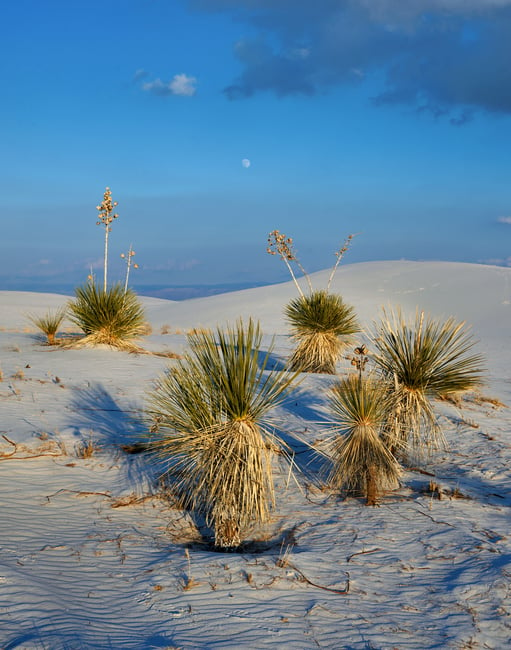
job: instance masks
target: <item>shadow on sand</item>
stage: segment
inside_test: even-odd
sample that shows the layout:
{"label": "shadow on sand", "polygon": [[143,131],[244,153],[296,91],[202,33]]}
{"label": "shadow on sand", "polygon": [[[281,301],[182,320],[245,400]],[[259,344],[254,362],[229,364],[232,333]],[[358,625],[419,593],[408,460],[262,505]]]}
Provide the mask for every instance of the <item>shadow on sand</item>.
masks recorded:
{"label": "shadow on sand", "polygon": [[90,443],[102,450],[115,452],[120,460],[124,474],[123,479],[135,488],[141,488],[154,485],[165,469],[161,462],[146,449],[147,445],[148,423],[144,418],[140,407],[128,405],[122,407],[101,383],[92,383],[87,389],[81,390],[75,394],[69,406],[74,415],[69,425],[74,431],[76,438],[76,447]]}

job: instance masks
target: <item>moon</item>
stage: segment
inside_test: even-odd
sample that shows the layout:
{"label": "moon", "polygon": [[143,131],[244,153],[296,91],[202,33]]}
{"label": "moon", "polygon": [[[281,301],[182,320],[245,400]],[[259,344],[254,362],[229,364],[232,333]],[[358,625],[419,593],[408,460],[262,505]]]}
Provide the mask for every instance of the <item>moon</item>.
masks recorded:
{"label": "moon", "polygon": [[251,164],[251,162],[249,159],[245,158],[243,159],[242,159],[241,163],[244,168],[249,168]]}

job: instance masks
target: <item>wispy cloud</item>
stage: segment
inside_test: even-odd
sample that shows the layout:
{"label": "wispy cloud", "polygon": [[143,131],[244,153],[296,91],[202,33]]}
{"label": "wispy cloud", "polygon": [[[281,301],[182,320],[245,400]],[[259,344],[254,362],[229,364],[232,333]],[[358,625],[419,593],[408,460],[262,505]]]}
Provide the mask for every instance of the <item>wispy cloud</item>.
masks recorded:
{"label": "wispy cloud", "polygon": [[203,263],[199,259],[193,257],[182,259],[170,258],[160,264],[150,265],[152,264],[144,265],[144,270],[151,271],[178,271],[182,272],[189,271],[201,265]]}
{"label": "wispy cloud", "polygon": [[242,72],[224,91],[230,99],[248,97],[260,91],[269,91],[281,96],[295,94],[311,95],[341,84],[359,83],[371,77],[384,79],[374,99],[376,104],[409,105],[438,117],[443,115],[456,127],[469,121],[477,110],[511,114],[511,69],[508,64],[511,59],[511,0],[321,0],[210,0],[188,0],[197,8],[207,11],[231,11],[239,22],[248,25],[252,36],[240,38],[233,51],[242,65]]}
{"label": "wispy cloud", "polygon": [[80,268],[91,270],[95,270],[102,269],[104,265],[104,258],[100,257],[102,258],[88,259],[81,262]]}
{"label": "wispy cloud", "polygon": [[148,76],[148,72],[143,69],[139,69],[134,73],[133,78],[133,82],[137,83]]}
{"label": "wispy cloud", "polygon": [[478,262],[482,264],[498,266],[511,267],[511,257],[506,257],[508,258],[492,258],[482,259],[478,261]]}
{"label": "wispy cloud", "polygon": [[500,223],[507,224],[511,224],[511,216],[502,216],[497,219],[497,221]]}
{"label": "wispy cloud", "polygon": [[158,78],[152,81],[147,81],[142,84],[142,89],[147,92],[160,96],[165,96],[174,95],[192,97],[196,92],[197,78],[183,74],[176,74],[170,82],[165,82]]}

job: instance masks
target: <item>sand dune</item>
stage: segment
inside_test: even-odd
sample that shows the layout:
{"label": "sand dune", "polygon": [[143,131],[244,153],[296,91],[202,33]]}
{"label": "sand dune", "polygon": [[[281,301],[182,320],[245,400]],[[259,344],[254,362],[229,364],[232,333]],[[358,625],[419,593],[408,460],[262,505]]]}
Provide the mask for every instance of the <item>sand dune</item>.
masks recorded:
{"label": "sand dune", "polygon": [[[313,482],[318,462],[301,447],[296,460],[308,472],[300,490],[279,475],[275,519],[266,532],[268,547],[261,553],[219,554],[197,544],[190,547],[190,565],[184,552],[193,532],[193,519],[160,497],[156,488],[157,468],[140,455],[127,455],[120,446],[140,439],[146,430],[142,415],[148,388],[168,362],[165,358],[103,350],[66,350],[43,346],[24,315],[54,309],[65,302],[65,296],[0,291],[1,414],[0,437],[0,648],[33,650],[181,648],[185,650],[345,648],[351,650],[507,648],[511,643],[511,543],[509,536],[511,497],[511,418],[509,409],[485,400],[465,400],[462,410],[448,404],[436,405],[450,448],[435,454],[424,468],[434,476],[408,470],[399,490],[387,496],[378,508],[367,508],[357,499],[342,500]],[[511,405],[511,269],[458,263],[398,261],[341,266],[332,287],[354,305],[368,332],[383,306],[399,307],[408,314],[422,308],[435,316],[453,316],[472,325],[489,368],[485,394]],[[172,331],[221,324],[250,315],[260,320],[266,334],[276,335],[277,353],[284,357],[290,345],[281,308],[297,292],[292,282],[181,302],[143,298],[154,333],[144,343],[152,349],[183,349],[184,335],[158,333],[164,324]],[[311,374],[278,413],[281,422],[311,442],[325,435],[326,393],[334,378]],[[431,477],[444,489],[443,500],[425,492]],[[328,270],[311,275],[315,287],[325,286]],[[95,451],[86,459],[80,451],[88,443]],[[277,561],[289,544],[288,564]],[[190,572],[194,580],[191,590],[183,589]]]}

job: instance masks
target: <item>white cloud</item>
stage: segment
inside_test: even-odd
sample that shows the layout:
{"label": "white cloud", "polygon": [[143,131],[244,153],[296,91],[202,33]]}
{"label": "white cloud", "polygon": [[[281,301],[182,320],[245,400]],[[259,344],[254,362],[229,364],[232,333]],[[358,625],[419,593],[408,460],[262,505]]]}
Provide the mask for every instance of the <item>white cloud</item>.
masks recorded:
{"label": "white cloud", "polygon": [[174,76],[173,80],[171,81],[169,85],[174,95],[193,96],[196,91],[196,78],[185,74],[179,74]]}
{"label": "white cloud", "polygon": [[511,216],[501,216],[503,217],[499,217],[497,221],[500,223],[509,224],[511,224]]}
{"label": "white cloud", "polygon": [[193,96],[196,92],[196,85],[197,81],[195,77],[183,74],[176,74],[170,82],[163,82],[159,77],[153,81],[142,83],[142,89],[147,92],[162,96],[174,95],[183,96]]}

